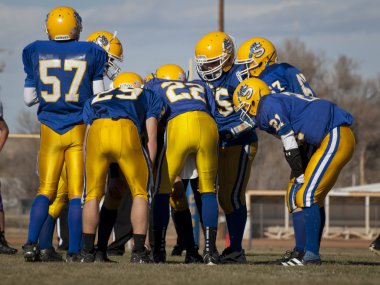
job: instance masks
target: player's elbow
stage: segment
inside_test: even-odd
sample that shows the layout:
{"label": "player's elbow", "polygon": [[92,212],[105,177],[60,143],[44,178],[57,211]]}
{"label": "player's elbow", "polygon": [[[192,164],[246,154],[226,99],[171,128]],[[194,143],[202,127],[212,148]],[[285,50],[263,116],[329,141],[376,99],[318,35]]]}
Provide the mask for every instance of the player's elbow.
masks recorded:
{"label": "player's elbow", "polygon": [[25,87],[24,90],[24,103],[29,107],[30,107],[38,103],[38,99],[37,94],[35,88]]}

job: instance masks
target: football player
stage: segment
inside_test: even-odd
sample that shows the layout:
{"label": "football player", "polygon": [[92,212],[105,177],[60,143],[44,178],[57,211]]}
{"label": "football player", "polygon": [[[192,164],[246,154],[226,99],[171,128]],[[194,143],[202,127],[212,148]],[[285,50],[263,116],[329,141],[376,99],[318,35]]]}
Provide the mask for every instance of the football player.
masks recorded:
{"label": "football player", "polygon": [[49,41],[35,41],[23,49],[23,60],[26,77],[24,91],[24,101],[29,106],[39,101],[38,118],[41,123],[41,137],[38,169],[40,184],[39,190],[31,208],[27,243],[23,247],[25,261],[34,261],[38,258],[39,248],[37,242],[41,229],[48,215],[49,206],[56,194],[60,175],[65,162],[68,181],[69,209],[68,219],[69,223],[69,246],[66,261],[74,261],[79,255],[81,238],[82,218],[81,201],[84,177],[83,145],[86,129],[82,115],[84,102],[94,94],[104,90],[103,75],[108,56],[104,49],[93,43],[78,41],[82,28],[82,20],[78,13],[71,7],[60,6],[51,10],[48,14],[46,20],[46,31],[49,37]]}
{"label": "football player", "polygon": [[[151,172],[150,167],[154,164],[157,148],[157,123],[162,111],[162,100],[150,91],[121,85],[115,80],[114,85],[118,87],[100,93],[86,102],[83,114],[84,120],[89,127],[86,143],[86,179],[85,202],[83,209],[83,237],[82,262],[93,262],[95,258],[95,250],[94,246],[95,234],[99,219],[99,203],[104,194],[107,173],[110,163],[117,163],[126,179],[130,189],[133,199],[131,218],[133,229],[134,246],[130,262],[135,263],[148,263],[150,259],[145,247],[145,242],[148,224],[148,192],[151,186]],[[147,136],[147,146],[148,154],[144,151],[141,140],[141,134],[145,125]]]}
{"label": "football player", "polygon": [[380,255],[380,233],[379,235],[371,244],[369,248],[370,250],[378,255]]}
{"label": "football player", "polygon": [[253,160],[257,151],[257,135],[249,126],[240,121],[240,113],[235,111],[233,107],[232,96],[235,89],[239,82],[237,75],[243,68],[243,66],[234,64],[235,54],[235,50],[233,41],[231,37],[225,33],[221,32],[210,32],[203,36],[197,43],[195,47],[195,54],[196,68],[199,76],[204,81],[212,88],[217,106],[217,111],[215,117],[218,126],[220,138],[219,149],[218,180],[218,200],[221,207],[225,213],[230,240],[230,246],[223,251],[220,257],[221,263],[246,263],[245,253],[242,247],[242,241],[247,218],[247,210],[245,198],[245,193],[251,170]]}
{"label": "football player", "polygon": [[[275,47],[267,38],[256,37],[248,40],[241,44],[237,52],[236,64],[243,65],[245,68],[237,73],[240,82],[246,78],[255,77],[259,78],[265,82],[270,88],[272,93],[288,92],[300,94],[306,96],[317,97],[311,88],[304,75],[295,67],[287,63],[277,63],[277,52]],[[289,183],[286,200],[287,201],[288,209],[292,214],[293,225],[295,238],[295,245],[293,250],[287,251],[278,263],[286,262],[295,257],[303,255],[304,251],[306,234],[302,210],[299,208],[293,209],[290,205],[296,205],[288,199],[295,196],[291,192],[291,183]],[[315,149],[305,143],[298,142],[300,151],[303,161],[304,169]],[[322,234],[325,222],[324,205],[320,203],[321,219],[321,236]]]}
{"label": "football player", "polygon": [[[285,157],[295,177],[291,187],[295,202],[298,207],[302,208],[305,222],[306,233],[305,254],[293,258],[282,265],[289,266],[316,264],[321,264],[319,253],[320,241],[321,213],[318,206],[324,204],[324,199],[335,183],[343,167],[352,157],[355,147],[355,139],[350,127],[353,121],[352,115],[329,101],[288,92],[270,94],[270,89],[264,81],[256,78],[250,78],[241,82],[234,92],[234,104],[237,110],[242,110],[242,120],[253,127],[257,126],[261,129],[280,138],[283,144]],[[296,137],[317,148],[304,170],[300,153],[297,142]]]}
{"label": "football player", "polygon": [[[1,182],[0,185],[0,254],[15,254],[18,250],[9,246],[7,241],[5,238],[5,219],[4,210],[1,193]],[[7,124],[3,117],[3,106],[1,100],[0,103],[0,153],[3,148],[8,137],[9,131]]]}
{"label": "football player", "polygon": [[[202,198],[202,214],[205,231],[205,247],[202,261],[207,264],[216,264],[220,261],[216,246],[216,239],[218,215],[218,207],[215,190],[215,181],[217,170],[217,151],[218,137],[217,128],[211,114],[215,113],[215,105],[211,90],[203,83],[199,81],[186,82],[186,76],[182,68],[174,64],[164,65],[157,69],[155,77],[145,84],[145,88],[153,90],[156,95],[164,99],[166,108],[165,119],[167,123],[165,138],[165,148],[157,170],[156,187],[152,205],[153,209],[153,218],[154,244],[153,255],[156,262],[164,262],[165,258],[158,256],[165,251],[165,238],[166,230],[169,220],[169,201],[173,185],[180,182],[180,175],[188,157],[194,155],[199,176],[199,188]],[[194,253],[194,239],[193,244],[187,246],[187,257]]]}

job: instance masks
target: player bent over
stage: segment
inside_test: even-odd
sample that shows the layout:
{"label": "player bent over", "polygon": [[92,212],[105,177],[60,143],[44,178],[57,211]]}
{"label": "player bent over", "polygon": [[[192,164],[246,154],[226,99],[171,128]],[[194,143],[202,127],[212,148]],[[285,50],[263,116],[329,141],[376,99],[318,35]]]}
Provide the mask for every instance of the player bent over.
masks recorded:
{"label": "player bent over", "polygon": [[[148,263],[150,259],[144,246],[148,224],[148,192],[151,186],[151,175],[150,166],[155,160],[157,144],[156,140],[157,130],[157,122],[162,110],[162,100],[149,91],[138,88],[130,88],[116,88],[97,94],[94,98],[87,100],[84,111],[84,121],[89,125],[86,146],[86,179],[85,202],[83,210],[83,235],[82,262],[93,262],[95,257],[94,243],[96,230],[99,220],[99,203],[104,193],[108,168],[111,163],[117,163],[127,180],[133,199],[131,218],[134,234],[134,246],[131,257],[131,263]],[[140,136],[145,123],[146,128],[149,157],[144,152]],[[115,87],[120,85],[114,82]]]}
{"label": "player bent over", "polygon": [[[355,147],[355,139],[350,127],[353,121],[352,115],[331,102],[321,99],[302,96],[292,93],[271,93],[266,83],[259,79],[249,78],[240,83],[236,89],[233,98],[235,107],[242,112],[242,120],[271,134],[281,138],[283,144],[285,157],[295,176],[292,187],[296,206],[301,207],[304,214],[306,234],[305,254],[301,257],[295,257],[282,265],[291,266],[314,264],[322,264],[319,254],[321,221],[321,213],[318,206],[323,203],[326,196],[334,185],[343,167],[352,157]],[[317,148],[307,165],[304,172],[302,165],[302,161],[296,140],[296,137]]]}

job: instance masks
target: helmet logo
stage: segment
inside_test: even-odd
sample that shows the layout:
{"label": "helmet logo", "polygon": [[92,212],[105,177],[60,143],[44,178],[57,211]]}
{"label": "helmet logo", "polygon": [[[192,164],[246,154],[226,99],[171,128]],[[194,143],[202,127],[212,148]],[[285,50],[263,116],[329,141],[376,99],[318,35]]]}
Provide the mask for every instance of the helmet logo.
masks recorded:
{"label": "helmet logo", "polygon": [[251,45],[250,49],[249,58],[252,58],[254,56],[255,58],[259,58],[260,57],[265,53],[265,49],[262,46],[260,42],[255,42]]}
{"label": "helmet logo", "polygon": [[101,35],[97,37],[95,41],[95,43],[101,46],[105,46],[105,47],[109,45],[109,41],[108,40],[104,35]]}
{"label": "helmet logo", "polygon": [[231,54],[233,50],[233,44],[231,40],[227,36],[225,39],[224,37],[223,44],[223,51],[227,53],[227,54]]}
{"label": "helmet logo", "polygon": [[239,90],[237,94],[238,96],[238,98],[243,97],[247,98],[246,99],[246,100],[250,100],[254,92],[253,88],[247,85],[248,84],[243,84]]}

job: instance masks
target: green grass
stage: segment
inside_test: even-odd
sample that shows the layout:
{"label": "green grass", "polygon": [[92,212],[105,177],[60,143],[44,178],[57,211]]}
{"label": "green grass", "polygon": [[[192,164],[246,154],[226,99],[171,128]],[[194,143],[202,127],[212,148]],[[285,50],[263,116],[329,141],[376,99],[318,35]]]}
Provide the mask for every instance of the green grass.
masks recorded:
{"label": "green grass", "polygon": [[318,284],[380,284],[380,258],[366,249],[347,249],[329,248],[322,251],[323,264],[319,266],[295,267],[285,267],[269,264],[281,256],[284,250],[277,248],[273,249],[256,248],[254,255],[248,254],[249,265],[229,265],[207,266],[202,264],[196,265],[189,265],[181,264],[183,257],[168,257],[168,264],[156,265],[145,264],[137,265],[129,264],[129,254],[122,257],[112,257],[118,264],[76,264],[54,263],[26,263],[20,253],[15,256],[0,255],[0,284],[52,284],[56,285],[65,284],[88,284],[92,285],[99,284],[105,285],[118,284],[208,284],[257,284],[261,285],[270,284],[305,284],[309,285]]}

